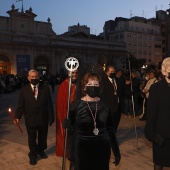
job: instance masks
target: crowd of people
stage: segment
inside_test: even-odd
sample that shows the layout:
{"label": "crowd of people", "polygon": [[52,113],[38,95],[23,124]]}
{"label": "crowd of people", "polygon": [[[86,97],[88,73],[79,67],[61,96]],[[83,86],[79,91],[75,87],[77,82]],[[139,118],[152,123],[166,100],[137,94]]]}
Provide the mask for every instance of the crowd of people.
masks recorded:
{"label": "crowd of people", "polygon": [[[75,92],[74,100],[69,102],[71,107],[69,114],[69,118],[63,118],[67,116],[58,109],[62,106],[57,104],[56,115],[61,118],[60,114],[64,115],[62,119],[56,124],[61,126],[63,136],[64,136],[64,132],[63,128],[69,130],[68,149],[68,158],[71,162],[70,169],[79,170],[91,169],[108,170],[108,168],[110,157],[110,151],[112,150],[115,157],[115,165],[119,164],[121,157],[116,137],[116,133],[121,117],[122,113],[124,113],[126,117],[131,117],[138,116],[140,121],[146,120],[147,121],[145,133],[148,139],[153,142],[153,152],[154,170],[161,170],[170,169],[169,161],[169,155],[170,151],[169,144],[169,131],[165,132],[158,129],[154,129],[157,124],[162,128],[168,127],[168,123],[166,119],[161,122],[166,121],[166,125],[161,127],[155,109],[155,113],[151,112],[152,107],[155,107],[154,102],[154,96],[149,101],[150,91],[152,85],[166,81],[166,85],[169,85],[170,73],[166,69],[170,67],[170,58],[163,62],[162,68],[164,68],[166,73],[153,68],[143,70],[142,74],[135,70],[124,72],[121,70],[116,70],[114,66],[110,65],[108,66],[103,74],[88,73],[83,76],[81,82],[81,95],[77,95]],[[112,128],[112,130],[107,132],[112,134],[109,140],[110,143],[109,148],[105,146],[105,138],[102,139],[103,130]],[[158,111],[164,110],[164,117],[168,118],[168,108],[164,109],[163,104],[168,102],[157,101],[162,103]],[[63,146],[57,147],[57,142],[56,143],[56,151],[60,149],[60,154],[56,153],[58,157],[63,155],[64,150]],[[107,155],[105,160],[101,154],[103,146],[108,149],[106,153]],[[103,122],[102,121],[107,120],[106,114],[111,122],[112,127],[106,123],[109,121]],[[58,100],[64,104],[64,100],[59,99],[60,95],[60,90],[58,93]],[[105,111],[105,108],[109,108],[109,113],[111,117]],[[106,116],[101,116],[104,111]],[[78,91],[78,83],[75,89]],[[65,99],[69,96],[65,93]],[[57,138],[58,134],[56,132],[56,141],[58,140]],[[105,103],[104,107],[100,101]],[[102,146],[99,144],[103,140]],[[162,154],[166,149],[165,155]],[[100,113],[100,105],[102,109]],[[99,139],[97,135],[101,135]],[[96,161],[100,162],[97,165]],[[159,122],[154,122],[156,120]]]}
{"label": "crowd of people", "polygon": [[[21,88],[29,83],[27,76],[28,78],[28,73],[27,71],[23,71],[16,75],[12,74],[0,74],[0,94],[9,93]],[[47,85],[50,85],[53,93],[54,93],[55,87],[55,85],[61,84],[61,82],[68,76],[64,73],[60,75],[58,74],[54,75],[46,74],[40,74],[39,83]]]}
{"label": "crowd of people", "polygon": [[[69,76],[59,80],[56,76],[51,76],[41,75],[35,70],[30,70],[27,75],[22,77],[17,76],[19,85],[14,87],[21,88],[18,104],[15,114],[16,121],[18,122],[24,114],[28,137],[30,165],[37,165],[37,157],[44,159],[48,158],[45,152],[47,145],[48,126],[52,125],[56,116],[56,156],[64,156],[65,151],[67,157],[70,161],[70,170],[109,170],[109,165],[111,150],[115,158],[114,164],[118,165],[121,160],[121,154],[116,135],[119,124],[122,114],[126,117],[131,117],[138,116],[140,121],[146,120],[146,125],[145,132],[146,138],[153,142],[153,158],[155,170],[163,170],[164,167],[170,167],[169,162],[170,153],[169,142],[169,131],[165,132],[168,127],[170,118],[167,116],[168,112],[168,103],[166,98],[169,94],[170,64],[170,58],[163,60],[162,71],[152,68],[139,71],[135,70],[125,71],[116,68],[112,65],[108,65],[105,71],[98,68],[99,72],[92,69],[80,74],[80,70],[74,70],[71,74],[71,85],[70,82],[70,72],[67,72]],[[48,85],[51,85],[51,91],[54,93],[56,83],[59,86],[56,98],[56,115],[55,117],[52,103],[50,90]],[[6,82],[12,82],[11,79],[17,82],[15,76],[9,75]],[[159,88],[166,88],[165,93],[156,93]],[[68,131],[68,139],[65,147],[63,142]],[[67,117],[68,104],[69,102],[69,112]],[[0,80],[5,80],[2,75]],[[165,155],[162,156],[165,150],[167,150]],[[163,110],[163,116],[159,113]],[[158,118],[161,120],[162,124],[159,123]],[[69,94],[69,86],[70,84],[70,95]]]}

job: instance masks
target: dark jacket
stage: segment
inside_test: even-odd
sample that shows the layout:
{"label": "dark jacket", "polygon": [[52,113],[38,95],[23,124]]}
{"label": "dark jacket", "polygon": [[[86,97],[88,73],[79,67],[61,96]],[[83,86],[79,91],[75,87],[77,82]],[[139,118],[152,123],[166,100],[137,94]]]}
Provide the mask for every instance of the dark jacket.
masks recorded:
{"label": "dark jacket", "polygon": [[37,101],[34,97],[34,93],[33,92],[30,84],[29,84],[24,87],[21,90],[19,98],[18,106],[15,113],[15,117],[19,119],[21,119],[21,118],[24,113],[25,121],[25,125],[29,127],[42,126],[49,124],[47,123],[52,123],[54,120],[54,114],[52,101],[50,91],[48,87],[49,86],[47,86],[40,84],[38,90],[38,94]]}
{"label": "dark jacket", "polygon": [[153,141],[155,138],[156,134],[158,134],[163,137],[165,138],[169,138],[170,140],[170,100],[169,102],[170,96],[170,87],[166,81],[165,79],[162,80],[152,85],[149,92],[150,94],[148,99],[147,112],[147,117],[145,129],[145,135],[148,140]]}
{"label": "dark jacket", "polygon": [[102,101],[103,101],[110,106],[110,109],[112,113],[113,113],[117,112],[118,106],[118,99],[117,95],[114,95],[114,88],[112,84],[108,78],[106,74],[104,74],[102,80],[102,82],[103,88],[101,97]]}

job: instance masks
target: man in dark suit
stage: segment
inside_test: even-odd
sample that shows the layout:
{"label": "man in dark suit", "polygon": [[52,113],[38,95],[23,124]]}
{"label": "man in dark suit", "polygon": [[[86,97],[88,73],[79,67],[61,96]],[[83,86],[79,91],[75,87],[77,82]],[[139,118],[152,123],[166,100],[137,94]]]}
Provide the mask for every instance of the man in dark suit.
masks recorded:
{"label": "man in dark suit", "polygon": [[[47,154],[43,151],[47,148],[47,143],[48,125],[50,126],[53,124],[54,120],[54,113],[52,101],[50,91],[47,85],[39,84],[39,75],[37,71],[35,70],[30,70],[28,74],[28,79],[30,83],[22,88],[20,94],[19,99],[18,106],[15,113],[15,117],[18,123],[24,113],[25,121],[25,123],[28,135],[28,143],[30,151],[28,155],[29,155],[31,165],[35,165],[37,162],[37,155],[38,155],[42,158],[47,158]],[[36,139],[38,135],[38,142],[36,142]]]}
{"label": "man in dark suit", "polygon": [[102,97],[101,97],[110,107],[110,109],[112,113],[114,122],[115,130],[116,132],[119,122],[120,122],[121,112],[119,106],[119,93],[118,95],[119,90],[118,87],[119,89],[116,79],[116,71],[114,67],[115,66],[109,65],[106,69],[106,74],[104,74],[102,79],[103,85],[103,90]]}
{"label": "man in dark suit", "polygon": [[151,85],[149,92],[149,96],[147,106],[146,122],[145,131],[145,135],[148,140],[152,141],[153,146],[153,154],[154,170],[170,170],[170,57],[169,57],[165,59],[164,58],[162,65],[162,73],[164,76],[164,78],[158,82]]}

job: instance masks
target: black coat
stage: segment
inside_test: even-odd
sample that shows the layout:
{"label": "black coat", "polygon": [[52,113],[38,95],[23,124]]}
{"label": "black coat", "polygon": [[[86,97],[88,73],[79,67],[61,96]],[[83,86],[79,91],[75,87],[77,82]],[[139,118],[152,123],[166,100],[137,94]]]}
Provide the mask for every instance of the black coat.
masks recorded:
{"label": "black coat", "polygon": [[145,130],[145,134],[147,138],[151,141],[153,141],[155,137],[156,133],[158,133],[162,136],[166,138],[170,138],[170,87],[164,78],[163,80],[152,85],[149,92],[150,94],[148,99],[147,112],[147,118]]}
{"label": "black coat", "polygon": [[28,127],[42,126],[46,125],[50,122],[53,122],[54,120],[54,113],[52,101],[50,91],[48,87],[49,86],[42,85],[40,84],[38,88],[38,92],[37,101],[34,97],[34,93],[33,92],[30,84],[29,84],[24,87],[21,90],[19,98],[18,106],[15,113],[15,117],[19,119],[21,118],[24,113],[25,121],[25,125]]}
{"label": "black coat", "polygon": [[110,106],[110,109],[112,113],[113,113],[117,112],[118,108],[118,99],[117,95],[114,95],[114,88],[112,84],[108,78],[106,74],[104,74],[102,80],[102,82],[103,88],[101,97],[102,101],[103,101]]}

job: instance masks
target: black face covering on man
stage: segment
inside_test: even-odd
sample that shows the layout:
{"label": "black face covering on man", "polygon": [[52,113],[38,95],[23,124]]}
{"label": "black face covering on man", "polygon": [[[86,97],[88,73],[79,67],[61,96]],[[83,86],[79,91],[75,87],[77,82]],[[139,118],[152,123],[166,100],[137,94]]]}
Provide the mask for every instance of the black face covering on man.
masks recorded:
{"label": "black face covering on man", "polygon": [[116,77],[116,73],[111,73],[109,77],[111,78],[115,78]]}
{"label": "black face covering on man", "polygon": [[39,80],[37,79],[31,79],[30,81],[33,86],[34,84],[34,86],[38,84]]}

